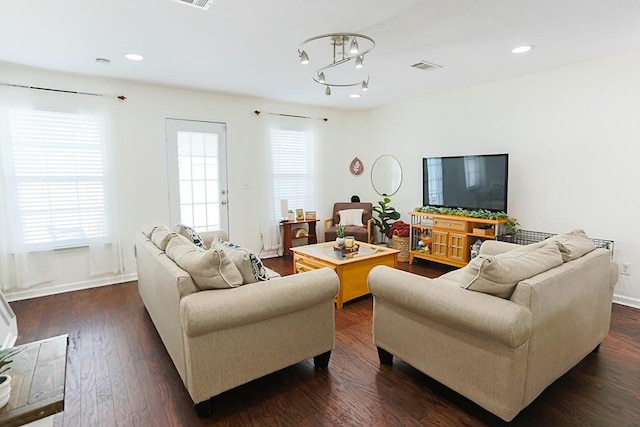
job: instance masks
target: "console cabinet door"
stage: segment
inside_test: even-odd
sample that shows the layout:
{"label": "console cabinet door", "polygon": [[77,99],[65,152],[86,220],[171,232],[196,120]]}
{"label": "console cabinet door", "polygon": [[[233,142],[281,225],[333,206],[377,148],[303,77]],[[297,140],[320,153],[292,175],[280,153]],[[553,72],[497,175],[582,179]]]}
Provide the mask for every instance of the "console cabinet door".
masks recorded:
{"label": "console cabinet door", "polygon": [[434,255],[445,257],[447,257],[448,235],[450,233],[446,232],[433,230],[432,253]]}
{"label": "console cabinet door", "polygon": [[450,233],[449,236],[448,248],[449,250],[449,258],[453,260],[464,262],[468,262],[469,255],[468,240],[468,236],[465,234],[460,234]]}

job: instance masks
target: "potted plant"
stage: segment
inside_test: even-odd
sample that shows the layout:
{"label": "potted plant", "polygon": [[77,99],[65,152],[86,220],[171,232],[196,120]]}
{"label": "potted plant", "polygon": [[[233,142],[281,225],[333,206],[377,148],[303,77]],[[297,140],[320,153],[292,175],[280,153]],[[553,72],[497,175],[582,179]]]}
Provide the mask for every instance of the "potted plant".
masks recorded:
{"label": "potted plant", "polygon": [[344,247],[345,241],[345,233],[346,227],[343,225],[337,225],[336,230],[336,245],[340,247]]}
{"label": "potted plant", "polygon": [[372,209],[377,215],[377,217],[373,217],[374,224],[379,230],[381,234],[382,242],[384,242],[392,223],[397,220],[402,216],[397,210],[388,204],[392,201],[386,196],[383,200],[378,202],[378,205],[372,207]]}
{"label": "potted plant", "polygon": [[4,374],[9,368],[5,366],[9,364],[13,361],[9,359],[23,349],[15,350],[17,349],[8,349],[0,351],[0,408],[7,404],[9,400],[10,396],[11,388],[11,376]]}

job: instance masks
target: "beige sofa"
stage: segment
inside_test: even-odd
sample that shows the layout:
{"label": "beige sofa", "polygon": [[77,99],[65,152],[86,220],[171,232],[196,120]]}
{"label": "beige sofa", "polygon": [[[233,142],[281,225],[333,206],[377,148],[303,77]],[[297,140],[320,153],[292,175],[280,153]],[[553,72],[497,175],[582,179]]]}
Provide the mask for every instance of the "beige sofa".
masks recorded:
{"label": "beige sofa", "polygon": [[[609,331],[613,288],[617,279],[617,265],[611,261],[609,250],[592,248],[586,254],[567,258],[562,251],[560,260],[549,242],[524,247],[503,242],[487,241],[481,247],[480,256],[466,267],[435,279],[430,279],[386,267],[376,267],[369,274],[369,286],[374,298],[373,333],[381,363],[391,365],[394,355],[436,380],[468,398],[506,421],[510,421],[548,386],[598,347]],[[512,290],[502,297],[471,290],[476,283],[465,289],[469,282],[492,272],[478,270],[478,265],[508,263],[502,273],[507,276],[525,271],[528,267],[517,263],[536,263],[536,256],[521,254],[528,249],[539,251],[546,243],[544,258],[558,265],[517,281]],[[521,255],[509,258],[514,252]]]}
{"label": "beige sofa", "polygon": [[[285,277],[273,277],[269,280],[226,289],[200,291],[189,274],[175,263],[165,252],[167,242],[156,239],[161,248],[152,241],[150,231],[155,227],[146,227],[144,231],[136,233],[135,244],[139,294],[174,364],[200,415],[209,416],[213,407],[211,398],[225,391],[270,373],[313,357],[317,369],[326,367],[334,344],[335,329],[334,316],[334,301],[339,285],[338,277],[332,270],[326,269]],[[226,240],[225,232],[201,233],[208,248],[215,236]],[[274,272],[270,271],[270,276],[279,276]]]}

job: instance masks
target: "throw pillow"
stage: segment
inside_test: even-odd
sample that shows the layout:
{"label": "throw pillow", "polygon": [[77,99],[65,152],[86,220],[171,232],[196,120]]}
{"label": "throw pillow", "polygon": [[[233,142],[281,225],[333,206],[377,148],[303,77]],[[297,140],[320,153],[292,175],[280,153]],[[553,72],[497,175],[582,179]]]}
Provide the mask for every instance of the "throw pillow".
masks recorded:
{"label": "throw pillow", "polygon": [[506,299],[510,298],[518,282],[534,276],[562,264],[563,260],[558,246],[554,241],[542,246],[532,245],[516,249],[493,256],[481,254],[472,260],[468,265],[461,269],[461,274],[457,277],[461,287],[470,290],[490,294]]}
{"label": "throw pillow", "polygon": [[161,225],[154,228],[151,233],[151,241],[160,249],[164,251],[166,250],[167,245],[171,239],[175,236],[175,233],[172,233],[168,228],[163,225]]}
{"label": "throw pillow", "polygon": [[364,226],[362,220],[364,209],[347,209],[345,210],[340,210],[338,213],[340,218],[339,225],[348,226]]}
{"label": "throw pillow", "polygon": [[244,250],[238,250],[233,247],[227,245],[226,243],[219,239],[215,239],[210,246],[213,248],[223,250],[236,266],[242,275],[244,284],[255,283],[257,280],[255,276],[255,271],[249,255],[248,251]]}
{"label": "throw pillow", "polygon": [[166,254],[180,267],[190,274],[197,287],[201,290],[234,288],[243,284],[242,276],[232,261],[226,256],[225,252],[219,249],[215,249],[203,250],[195,245],[187,238],[181,235],[176,234],[170,241],[166,249]]}
{"label": "throw pillow", "polygon": [[223,249],[234,262],[241,273],[245,281],[244,283],[251,283],[269,280],[269,276],[265,267],[257,255],[245,248],[232,242],[226,242],[218,239],[212,242],[212,246]]}
{"label": "throw pillow", "polygon": [[582,229],[576,229],[567,233],[554,236],[547,240],[554,241],[558,244],[564,262],[567,262],[579,258],[596,249],[596,246]]}
{"label": "throw pillow", "polygon": [[195,245],[203,249],[206,249],[204,242],[200,235],[191,227],[187,226],[183,224],[178,224],[176,228],[176,232],[191,240]]}

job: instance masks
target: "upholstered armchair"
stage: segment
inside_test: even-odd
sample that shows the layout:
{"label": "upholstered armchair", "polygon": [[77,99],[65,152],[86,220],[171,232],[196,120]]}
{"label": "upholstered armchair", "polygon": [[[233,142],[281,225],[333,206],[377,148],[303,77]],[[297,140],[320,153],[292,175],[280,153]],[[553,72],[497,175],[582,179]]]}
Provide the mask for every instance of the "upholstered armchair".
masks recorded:
{"label": "upholstered armchair", "polygon": [[350,202],[339,202],[334,204],[332,217],[324,220],[324,241],[328,242],[336,239],[336,229],[338,225],[342,225],[346,226],[345,235],[354,236],[357,241],[371,243],[373,240],[372,226],[373,222],[372,217],[372,203]]}

